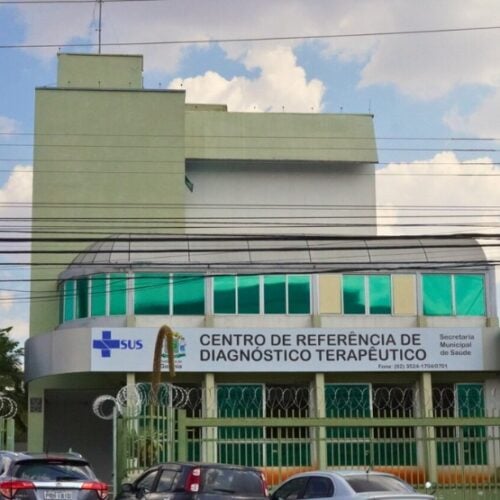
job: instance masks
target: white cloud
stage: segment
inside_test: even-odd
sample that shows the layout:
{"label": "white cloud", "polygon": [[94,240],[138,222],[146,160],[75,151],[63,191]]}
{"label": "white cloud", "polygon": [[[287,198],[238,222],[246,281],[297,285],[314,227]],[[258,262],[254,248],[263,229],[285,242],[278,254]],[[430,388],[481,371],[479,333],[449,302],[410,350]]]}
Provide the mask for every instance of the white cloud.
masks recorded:
{"label": "white cloud", "polygon": [[[24,45],[48,45],[52,47],[24,49],[42,60],[47,60],[55,56],[58,50],[58,45],[89,38],[97,39],[92,23],[95,18],[95,5],[82,3],[71,5],[67,3],[63,3],[56,5],[38,4],[31,4],[23,6],[21,1],[18,8],[24,22],[25,34]],[[82,48],[82,52],[86,50]]]}
{"label": "white cloud", "polygon": [[500,190],[500,169],[492,164],[491,158],[478,158],[461,163],[453,152],[442,152],[425,162],[416,162],[405,164],[391,164],[377,172],[377,197],[379,221],[381,225],[380,232],[384,234],[400,234],[406,229],[399,227],[383,227],[384,224],[399,223],[420,225],[406,230],[414,234],[435,233],[453,233],[463,232],[498,233],[498,216],[491,212],[491,206],[498,206],[498,194]]}
{"label": "white cloud", "polygon": [[[492,63],[497,56],[492,46],[500,43],[500,38],[492,33],[481,38],[471,38],[469,34],[463,34],[452,43],[439,42],[439,35],[425,36],[401,37],[397,44],[386,38],[380,41],[361,73],[360,87],[375,85],[393,85],[402,93],[417,99],[429,100],[443,97],[451,91],[461,86],[472,85],[490,86],[496,85],[500,74],[498,67]],[[484,38],[488,39],[489,43],[484,43]]]}
{"label": "white cloud", "polygon": [[[185,56],[193,48],[192,44],[155,44],[161,42],[296,36],[381,33],[423,30],[439,30],[443,32],[408,35],[340,37],[325,38],[315,42],[325,55],[325,64],[333,64],[333,56],[342,62],[355,62],[360,65],[358,87],[389,86],[414,99],[429,100],[443,98],[455,89],[465,87],[489,89],[497,95],[500,91],[500,68],[497,48],[500,44],[500,29],[454,32],[445,32],[449,29],[489,27],[500,14],[500,3],[496,0],[473,0],[458,3],[454,0],[403,2],[399,0],[315,0],[311,3],[300,0],[256,0],[249,2],[238,0],[185,0],[181,2],[105,2],[103,8],[102,39],[104,43],[120,43],[147,42],[142,45],[104,46],[103,52],[144,53],[145,71],[156,71],[161,80],[168,78],[160,73],[174,74]],[[297,73],[299,65],[277,68],[264,68],[264,53],[271,61],[277,43],[295,50],[298,45],[312,42],[306,38],[277,42],[227,43],[220,46],[230,60],[243,61],[247,68],[252,57],[259,53],[257,65],[263,69],[259,78],[248,78],[235,74],[223,78],[213,67],[203,75],[188,74],[183,83],[185,88],[189,87],[189,100],[228,102],[232,109],[296,109],[319,108],[318,94],[324,92],[314,80],[307,83]],[[25,25],[25,44],[51,43],[55,45],[77,40],[97,41],[97,7],[91,4],[67,5],[23,5],[17,6]],[[493,129],[498,121],[489,119],[500,98],[487,99],[467,115],[449,113],[446,122],[456,130],[463,130],[470,134],[481,135],[485,129]],[[281,86],[270,80],[273,74],[290,78],[302,88],[288,89],[283,81]],[[53,56],[57,50],[52,48],[45,50],[33,49],[33,55],[42,57]],[[297,103],[300,93],[308,95],[308,102]],[[197,49],[207,48],[197,43]]]}
{"label": "white cloud", "polygon": [[291,49],[287,47],[279,47],[269,51],[265,49],[251,49],[243,61],[247,69],[251,70],[256,68],[260,68],[260,75],[254,78],[238,77],[227,79],[212,71],[208,71],[204,75],[185,79],[177,78],[170,83],[170,88],[183,88],[187,91],[186,98],[189,102],[206,103],[227,103],[229,110],[234,111],[274,111],[303,112],[320,111],[322,104],[321,100],[325,90],[323,83],[315,79],[307,81],[305,70],[297,65],[297,61]]}
{"label": "white cloud", "polygon": [[[14,265],[9,267],[1,266],[0,271],[0,278],[7,281],[1,284],[6,289],[0,290],[0,327],[14,326],[10,334],[16,340],[22,343],[27,339],[29,334],[28,309],[29,286],[24,283],[18,282],[16,278],[27,279],[25,266]],[[4,231],[17,226],[29,230],[30,226],[23,219],[28,219],[31,215],[32,185],[32,166],[17,165],[13,170],[4,185],[0,186],[0,217],[14,219],[10,222],[5,220],[2,223]],[[2,255],[2,251],[9,250],[18,250],[22,248],[27,248],[27,244],[11,244],[3,243],[0,247],[0,257],[5,261],[23,264],[29,260],[29,256],[22,254],[8,254]],[[2,232],[3,237],[9,236],[9,232]],[[13,292],[14,287],[19,293]]]}
{"label": "white cloud", "polygon": [[18,129],[18,122],[15,120],[11,118],[3,116],[0,116],[0,134],[11,134],[17,131]]}
{"label": "white cloud", "polygon": [[500,137],[500,121],[498,118],[498,111],[500,108],[500,86],[495,91],[485,98],[477,108],[469,114],[461,114],[458,110],[454,109],[447,113],[444,118],[445,123],[454,131],[467,134],[473,134],[482,137],[491,137],[496,138]]}
{"label": "white cloud", "polygon": [[14,297],[14,293],[8,290],[0,290],[0,310],[7,311],[8,311],[12,309]]}
{"label": "white cloud", "polygon": [[[377,85],[392,85],[406,95],[425,100],[442,97],[455,88],[466,85],[496,86],[500,85],[500,70],[496,62],[498,57],[496,48],[500,42],[500,30],[479,30],[467,32],[400,35],[380,37],[377,44],[370,48],[370,56],[362,71],[360,86]],[[442,29],[482,27],[492,25],[491,19],[500,14],[500,4],[494,0],[461,3],[459,7],[453,0],[443,0],[439,2],[431,1],[387,3],[386,11],[390,20],[386,26],[386,31],[437,30]]]}
{"label": "white cloud", "polygon": [[13,327],[9,334],[9,337],[18,342],[20,342],[21,346],[22,346],[29,336],[29,321],[25,318],[27,318],[27,314],[23,316],[4,315],[3,313],[2,317],[0,327]]}
{"label": "white cloud", "polygon": [[[415,2],[364,0],[315,0],[311,3],[300,0],[256,0],[249,2],[234,0],[213,1],[185,0],[181,2],[150,2],[104,3],[102,36],[103,42],[147,42],[231,38],[235,39],[261,37],[366,33],[477,27],[492,25],[500,13],[500,5],[497,0],[476,0],[457,4],[456,0],[422,0]],[[395,85],[401,92],[423,99],[435,98],[460,85],[475,85],[498,86],[500,78],[497,50],[500,40],[500,29],[456,33],[442,33],[419,35],[370,36],[326,39],[322,42],[328,52],[345,61],[361,61],[365,64],[360,85]],[[26,26],[25,43],[63,43],[79,37],[97,40],[96,24],[97,10],[93,4],[39,6],[31,4],[18,6]],[[146,56],[146,69],[173,71],[189,45],[139,45],[123,47],[105,47],[104,51],[123,52],[144,52]],[[231,59],[239,59],[249,48],[248,44],[225,44],[223,48]],[[305,41],[290,40],[289,45],[294,46]],[[44,54],[37,48],[34,54]]]}
{"label": "white cloud", "polygon": [[[30,231],[29,219],[31,215],[32,185],[32,166],[16,165],[12,171],[9,177],[3,186],[0,186],[0,217],[3,218],[2,225],[4,231],[1,236],[5,237],[9,235],[8,230],[11,228],[22,229],[26,231]],[[18,243],[0,243],[0,257],[3,251],[8,250],[19,250],[21,247],[26,248],[26,244],[19,245]],[[28,257],[23,254],[8,254],[8,261],[25,262]]]}
{"label": "white cloud", "polygon": [[2,217],[11,216],[18,216],[20,209],[23,216],[30,213],[30,205],[32,197],[32,167],[25,165],[16,165],[12,171],[8,179],[4,185],[0,187],[0,214]]}

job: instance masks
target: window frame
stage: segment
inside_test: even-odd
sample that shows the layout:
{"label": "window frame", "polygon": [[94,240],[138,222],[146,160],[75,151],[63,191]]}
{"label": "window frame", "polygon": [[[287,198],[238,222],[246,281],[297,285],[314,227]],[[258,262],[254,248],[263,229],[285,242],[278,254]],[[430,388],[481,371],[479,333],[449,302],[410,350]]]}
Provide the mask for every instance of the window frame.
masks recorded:
{"label": "window frame", "polygon": [[[418,282],[419,312],[422,316],[429,317],[458,317],[462,318],[473,317],[486,317],[488,314],[487,281],[487,274],[484,272],[477,272],[473,273],[463,272],[418,272]],[[438,275],[450,276],[451,304],[451,314],[425,314],[425,306],[424,281],[426,276],[435,276]],[[456,278],[459,276],[477,276],[482,278],[483,290],[482,298],[484,311],[482,315],[466,315],[457,313],[457,291]]]}
{"label": "window frame", "polygon": [[[285,315],[296,316],[311,315],[313,312],[313,282],[312,275],[307,273],[298,273],[300,274],[252,275],[239,274],[221,275],[220,276],[232,276],[235,280],[234,295],[235,293],[235,312],[216,312],[215,307],[216,288],[215,283],[218,276],[211,276],[210,287],[211,313],[215,315],[240,316],[262,316]],[[266,276],[284,276],[284,289],[285,312],[266,312],[266,297],[265,293],[266,281]],[[240,312],[240,296],[239,291],[240,279],[248,276],[255,277],[257,280],[259,302],[258,305],[258,312]],[[293,277],[302,277],[307,278],[307,285],[309,298],[308,305],[308,312],[290,312],[290,286],[294,283],[291,283]]]}
{"label": "window frame", "polygon": [[[341,315],[346,316],[394,316],[394,300],[393,291],[394,287],[393,282],[393,273],[373,273],[369,274],[355,273],[341,273],[341,287],[340,291],[341,297]],[[360,313],[352,312],[345,312],[344,278],[347,276],[355,276],[363,278],[363,288],[364,312]],[[371,307],[372,309],[370,290],[370,277],[381,277],[386,275],[389,279],[389,302],[390,312],[386,313],[371,313]]]}

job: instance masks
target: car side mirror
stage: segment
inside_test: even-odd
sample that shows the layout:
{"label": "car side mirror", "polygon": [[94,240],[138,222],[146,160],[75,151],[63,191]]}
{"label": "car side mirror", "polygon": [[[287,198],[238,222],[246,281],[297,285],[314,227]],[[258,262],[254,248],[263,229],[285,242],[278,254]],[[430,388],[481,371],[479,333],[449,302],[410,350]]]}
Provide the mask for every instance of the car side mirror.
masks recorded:
{"label": "car side mirror", "polygon": [[133,484],[131,483],[123,483],[120,489],[121,493],[133,493],[135,489]]}

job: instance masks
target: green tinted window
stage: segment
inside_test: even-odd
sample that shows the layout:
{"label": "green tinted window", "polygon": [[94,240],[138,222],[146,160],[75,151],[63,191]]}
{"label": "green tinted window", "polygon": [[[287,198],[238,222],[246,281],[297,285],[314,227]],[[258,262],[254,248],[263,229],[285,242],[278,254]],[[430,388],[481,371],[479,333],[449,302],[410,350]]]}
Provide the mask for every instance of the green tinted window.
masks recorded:
{"label": "green tinted window", "polygon": [[178,274],[174,276],[173,289],[173,297],[174,302],[173,307],[173,315],[205,315],[204,288],[204,279],[202,276],[192,275],[182,275]]}
{"label": "green tinted window", "polygon": [[485,300],[484,279],[484,275],[455,275],[455,290],[456,314],[466,316],[472,315],[481,316],[485,315]]}
{"label": "green tinted window", "polygon": [[87,278],[80,278],[76,280],[76,318],[84,318],[88,316],[88,282]]}
{"label": "green tinted window", "polygon": [[63,292],[63,301],[64,305],[63,310],[63,317],[64,321],[72,321],[75,317],[75,280],[69,280],[64,283]]}
{"label": "green tinted window", "polygon": [[[482,426],[464,426],[460,428],[462,432],[461,439],[462,452],[464,460],[464,465],[484,465],[488,464],[488,457],[486,431],[486,427]],[[457,384],[457,393],[459,416],[471,418],[472,417],[480,418],[485,416],[484,388],[482,384],[476,384]]]}
{"label": "green tinted window", "polygon": [[102,274],[92,276],[91,281],[91,316],[102,316],[106,315],[106,275]]}
{"label": "green tinted window", "polygon": [[344,314],[365,314],[365,293],[364,276],[356,275],[343,275],[343,294]]}
{"label": "green tinted window", "polygon": [[391,279],[389,275],[377,275],[375,276],[369,276],[369,290],[370,314],[391,314]]}
{"label": "green tinted window", "polygon": [[308,276],[292,275],[288,277],[288,312],[291,314],[310,314],[310,277]]}
{"label": "green tinted window", "polygon": [[259,303],[259,276],[240,276],[237,278],[238,288],[238,314],[259,314],[260,310]]}
{"label": "green tinted window", "polygon": [[[263,438],[263,427],[221,427],[219,431],[218,458],[223,463],[241,464],[253,466],[263,466],[262,446],[257,440]],[[217,385],[217,408],[219,417],[250,418],[263,417],[263,386],[258,384],[240,385],[224,385]]]}
{"label": "green tinted window", "polygon": [[286,314],[286,280],[284,275],[270,275],[268,276],[264,276],[264,312],[267,314]]}
{"label": "green tinted window", "polygon": [[459,383],[461,384],[457,384],[457,395],[459,411],[459,417],[484,417],[485,413],[484,398],[484,389],[482,384],[470,383],[472,384]]}
{"label": "green tinted window", "polygon": [[[327,447],[327,461],[328,465],[342,464],[351,466],[366,465],[371,463],[369,429],[358,427],[326,427]],[[325,403],[326,417],[332,418],[347,418],[370,417],[370,388],[368,384],[325,384]]]}
{"label": "green tinted window", "polygon": [[109,293],[110,297],[110,315],[122,315],[126,314],[127,280],[126,274],[116,273],[110,275],[109,287],[110,289]]}
{"label": "green tinted window", "polygon": [[430,315],[428,316],[438,315],[447,316],[452,314],[452,302],[451,279],[451,275],[437,274],[422,275],[423,295],[423,309],[424,315]]}
{"label": "green tinted window", "polygon": [[215,276],[213,281],[214,287],[214,314],[232,314],[236,313],[236,276]]}
{"label": "green tinted window", "polygon": [[168,274],[141,273],[136,273],[134,277],[134,310],[135,314],[165,315],[169,315],[169,278]]}

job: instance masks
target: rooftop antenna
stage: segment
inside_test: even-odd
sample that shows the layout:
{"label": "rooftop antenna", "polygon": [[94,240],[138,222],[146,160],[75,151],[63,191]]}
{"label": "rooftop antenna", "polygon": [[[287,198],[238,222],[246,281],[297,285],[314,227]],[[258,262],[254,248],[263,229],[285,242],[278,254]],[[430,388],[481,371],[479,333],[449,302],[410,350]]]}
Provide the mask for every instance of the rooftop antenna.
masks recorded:
{"label": "rooftop antenna", "polygon": [[101,52],[101,42],[102,22],[102,6],[103,0],[97,0],[98,2],[99,7],[98,22],[98,30],[97,28],[98,34],[98,53],[100,56]]}

